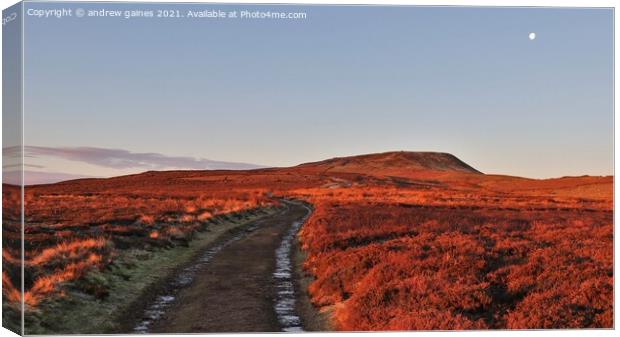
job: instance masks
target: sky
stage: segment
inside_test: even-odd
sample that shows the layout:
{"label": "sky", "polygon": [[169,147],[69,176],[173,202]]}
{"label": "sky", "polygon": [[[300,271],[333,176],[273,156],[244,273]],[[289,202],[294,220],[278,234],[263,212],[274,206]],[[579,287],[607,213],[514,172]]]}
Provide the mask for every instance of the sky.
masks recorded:
{"label": "sky", "polygon": [[155,169],[212,168],[210,159],[226,167],[287,166],[334,157],[396,150],[449,152],[484,173],[543,178],[577,175],[613,175],[613,12],[609,9],[441,7],[189,5],[26,3],[27,9],[75,8],[134,10],[177,9],[181,11],[213,9],[306,12],[307,19],[267,19],[113,18],[73,17],[25,18],[24,98],[26,169],[39,175],[90,176],[111,176]]}

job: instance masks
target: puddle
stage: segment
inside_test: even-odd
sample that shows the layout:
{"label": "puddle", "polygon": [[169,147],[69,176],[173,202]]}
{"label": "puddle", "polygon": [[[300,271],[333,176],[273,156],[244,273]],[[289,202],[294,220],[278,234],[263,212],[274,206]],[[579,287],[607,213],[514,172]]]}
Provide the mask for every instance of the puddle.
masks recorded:
{"label": "puddle", "polygon": [[296,303],[295,288],[293,282],[293,273],[294,263],[292,260],[292,247],[297,233],[302,225],[309,216],[311,211],[308,207],[304,206],[308,211],[307,215],[302,219],[294,223],[284,236],[280,245],[276,252],[276,269],[273,275],[276,281],[276,298],[275,309],[278,320],[284,332],[300,332],[304,331],[302,325],[301,320],[295,309]]}

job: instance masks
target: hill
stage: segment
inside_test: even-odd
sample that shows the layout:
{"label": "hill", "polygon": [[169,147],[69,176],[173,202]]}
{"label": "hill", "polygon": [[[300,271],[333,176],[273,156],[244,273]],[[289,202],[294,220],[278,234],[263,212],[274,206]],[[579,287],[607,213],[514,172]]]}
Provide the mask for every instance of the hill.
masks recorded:
{"label": "hill", "polygon": [[450,172],[473,173],[480,174],[480,172],[453,155],[448,153],[434,152],[419,152],[399,151],[397,152],[390,152],[343,157],[339,157],[317,162],[301,164],[297,167],[304,168],[323,168],[324,170],[346,172],[367,172],[400,171],[407,170],[411,172],[418,171],[439,171]]}
{"label": "hill", "polygon": [[[289,167],[246,170],[212,170],[156,171],[104,179],[82,179],[53,184],[28,186],[23,190],[26,211],[24,289],[27,306],[41,311],[58,310],[49,301],[64,296],[69,282],[79,285],[80,296],[105,301],[114,287],[97,284],[91,273],[111,274],[109,269],[138,248],[157,254],[186,245],[200,233],[217,228],[220,218],[229,219],[280,207],[282,197],[300,199],[312,205],[313,212],[297,236],[305,253],[304,269],[314,280],[307,289],[313,305],[331,314],[330,322],[339,330],[406,330],[508,328],[590,328],[613,327],[613,177],[567,177],[541,180],[481,173],[451,154],[430,152],[390,152],[336,158]],[[20,188],[3,184],[3,289],[6,299],[19,310],[19,286],[22,275],[21,263]]]}

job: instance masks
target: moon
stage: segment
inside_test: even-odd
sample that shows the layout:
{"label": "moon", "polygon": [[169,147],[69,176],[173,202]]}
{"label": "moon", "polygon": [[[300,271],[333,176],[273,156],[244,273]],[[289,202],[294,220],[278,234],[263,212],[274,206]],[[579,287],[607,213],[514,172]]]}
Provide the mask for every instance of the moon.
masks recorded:
{"label": "moon", "polygon": [[532,32],[528,34],[530,35],[528,36],[530,40],[532,40],[536,39],[536,33]]}

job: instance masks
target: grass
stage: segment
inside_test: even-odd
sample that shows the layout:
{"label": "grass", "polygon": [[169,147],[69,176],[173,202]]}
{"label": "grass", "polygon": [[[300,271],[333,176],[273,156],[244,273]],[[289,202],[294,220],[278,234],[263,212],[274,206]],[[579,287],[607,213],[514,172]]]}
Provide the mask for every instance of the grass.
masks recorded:
{"label": "grass", "polygon": [[[26,315],[25,333],[30,334],[60,334],[64,333],[79,334],[106,333],[118,332],[128,310],[153,287],[167,279],[178,267],[190,263],[195,256],[204,250],[226,233],[242,228],[259,219],[274,213],[276,208],[264,208],[218,216],[207,222],[206,230],[198,232],[188,245],[150,251],[142,249],[132,249],[121,251],[113,263],[101,271],[91,272],[82,280],[66,284],[64,297],[43,302]],[[106,293],[103,299],[99,299],[94,295],[89,295],[82,291],[85,287],[95,287]]]}

